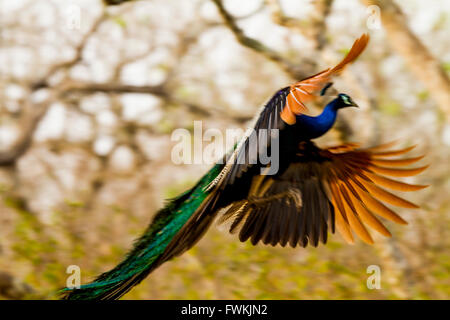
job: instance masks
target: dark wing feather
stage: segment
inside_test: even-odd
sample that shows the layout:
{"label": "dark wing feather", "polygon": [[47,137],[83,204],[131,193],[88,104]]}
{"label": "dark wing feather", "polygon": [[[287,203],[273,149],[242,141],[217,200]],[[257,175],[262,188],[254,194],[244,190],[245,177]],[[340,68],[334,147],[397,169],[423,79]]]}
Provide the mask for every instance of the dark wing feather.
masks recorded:
{"label": "dark wing feather", "polygon": [[209,190],[218,184],[222,190],[227,186],[233,184],[237,178],[241,177],[244,172],[248,171],[251,166],[260,166],[260,164],[254,162],[259,160],[259,154],[258,145],[252,143],[259,135],[262,129],[267,131],[267,138],[265,146],[270,147],[271,135],[271,129],[282,130],[286,125],[280,117],[280,114],[284,109],[286,105],[286,98],[289,93],[289,86],[278,91],[268,102],[262,109],[254,124],[252,130],[249,130],[246,135],[237,146],[233,152],[228,155],[224,169],[210,185]]}
{"label": "dark wing feather", "polygon": [[334,213],[330,199],[325,191],[319,165],[314,162],[297,162],[290,165],[280,176],[267,176],[261,175],[254,177],[247,199],[238,202],[230,206],[221,219],[221,221],[232,219],[230,231],[234,232],[240,226],[239,238],[242,242],[250,239],[252,244],[256,244],[260,241],[273,246],[279,243],[284,246],[288,243],[293,247],[299,245],[304,247],[309,243],[314,246],[318,246],[319,242],[326,243],[327,239],[328,226],[334,222]]}

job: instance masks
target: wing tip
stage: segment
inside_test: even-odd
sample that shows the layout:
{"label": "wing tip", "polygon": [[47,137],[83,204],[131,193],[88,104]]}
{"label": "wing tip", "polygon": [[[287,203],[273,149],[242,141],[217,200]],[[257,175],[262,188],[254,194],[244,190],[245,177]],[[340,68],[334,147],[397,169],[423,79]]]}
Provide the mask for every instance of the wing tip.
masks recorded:
{"label": "wing tip", "polygon": [[392,237],[392,233],[388,230],[386,229],[384,232],[379,230],[378,229],[379,233],[388,238],[391,238]]}
{"label": "wing tip", "polygon": [[355,40],[350,50],[341,62],[334,67],[334,68],[329,71],[331,76],[331,74],[337,74],[341,72],[345,67],[345,66],[354,61],[358,58],[365,49],[370,39],[370,35],[367,33],[363,33],[360,37]]}
{"label": "wing tip", "polygon": [[366,239],[365,238],[361,238],[365,243],[370,245],[374,245],[374,241],[371,237]]}

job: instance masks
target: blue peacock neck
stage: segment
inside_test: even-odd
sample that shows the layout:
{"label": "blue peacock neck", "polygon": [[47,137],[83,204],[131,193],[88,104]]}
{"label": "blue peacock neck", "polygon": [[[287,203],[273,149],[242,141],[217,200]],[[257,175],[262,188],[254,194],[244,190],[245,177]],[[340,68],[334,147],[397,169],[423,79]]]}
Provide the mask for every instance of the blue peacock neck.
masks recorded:
{"label": "blue peacock neck", "polygon": [[302,139],[308,140],[317,138],[321,136],[331,129],[336,120],[337,114],[339,107],[339,99],[335,99],[327,104],[323,111],[320,115],[316,116],[312,116],[302,115],[297,116],[297,121],[295,125],[301,130]]}

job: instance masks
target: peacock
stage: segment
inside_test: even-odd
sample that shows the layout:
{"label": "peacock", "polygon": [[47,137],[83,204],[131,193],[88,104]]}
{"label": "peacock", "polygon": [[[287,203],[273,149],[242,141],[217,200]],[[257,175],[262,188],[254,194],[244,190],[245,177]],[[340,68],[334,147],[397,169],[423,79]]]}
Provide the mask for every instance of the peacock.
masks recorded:
{"label": "peacock", "polygon": [[133,248],[116,267],[77,289],[62,288],[61,294],[63,299],[86,300],[118,299],[138,284],[163,263],[187,251],[199,241],[217,217],[219,223],[227,223],[231,233],[236,233],[242,242],[249,241],[254,245],[258,244],[305,247],[309,244],[315,247],[321,243],[326,244],[329,230],[333,234],[336,228],[347,243],[354,243],[355,235],[368,244],[374,243],[368,227],[387,237],[392,235],[379,219],[381,217],[399,224],[408,223],[384,203],[405,208],[419,208],[415,204],[385,190],[412,191],[419,190],[427,186],[408,184],[391,178],[417,175],[428,167],[405,167],[418,161],[423,157],[397,158],[413,149],[413,146],[401,149],[392,149],[395,143],[387,143],[368,148],[361,148],[356,144],[349,143],[321,149],[312,141],[323,135],[333,127],[339,110],[357,105],[348,94],[340,93],[326,105],[321,114],[317,116],[306,115],[307,103],[324,94],[330,85],[332,77],[338,74],[361,54],[368,44],[369,36],[364,34],[357,39],[344,59],[334,67],[297,82],[276,92],[263,107],[253,123],[253,132],[267,131],[263,138],[263,148],[259,148],[256,153],[267,152],[273,140],[279,142],[278,171],[274,174],[266,174],[273,163],[268,166],[256,158],[250,134],[246,134],[241,140],[222,160],[217,162],[193,187],[170,201],[157,213],[141,237],[136,240]]}

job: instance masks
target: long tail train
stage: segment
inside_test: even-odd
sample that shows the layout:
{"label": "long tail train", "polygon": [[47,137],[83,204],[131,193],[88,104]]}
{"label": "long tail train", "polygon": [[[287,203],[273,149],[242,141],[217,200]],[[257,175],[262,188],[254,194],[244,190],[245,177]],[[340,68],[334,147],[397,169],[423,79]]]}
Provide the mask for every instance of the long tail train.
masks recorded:
{"label": "long tail train", "polygon": [[[75,300],[93,300],[118,299],[139,283],[150,273],[160,265],[173,257],[182,253],[194,245],[208,227],[214,217],[212,213],[203,217],[203,223],[196,222],[197,227],[195,232],[187,234],[181,229],[189,227],[189,220],[196,216],[200,216],[202,212],[210,211],[212,204],[213,194],[205,192],[204,188],[215,178],[222,169],[223,165],[217,164],[202,177],[194,187],[177,197],[169,201],[165,207],[158,212],[144,234],[136,240],[133,248],[123,261],[110,271],[102,274],[92,282],[75,289],[64,288],[60,292],[62,299]],[[179,244],[182,240],[183,246],[172,244],[176,242]],[[183,237],[183,239],[176,239],[178,237]]]}

